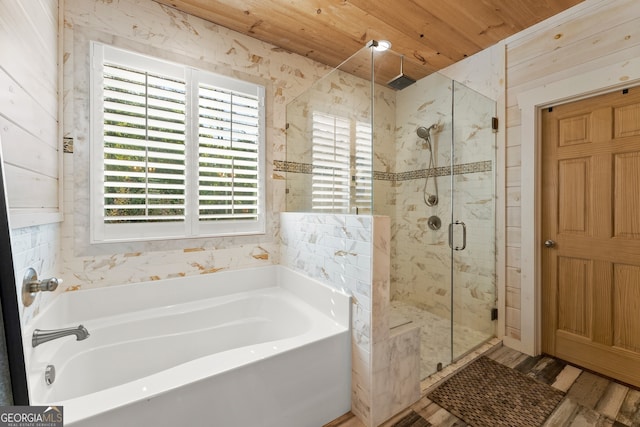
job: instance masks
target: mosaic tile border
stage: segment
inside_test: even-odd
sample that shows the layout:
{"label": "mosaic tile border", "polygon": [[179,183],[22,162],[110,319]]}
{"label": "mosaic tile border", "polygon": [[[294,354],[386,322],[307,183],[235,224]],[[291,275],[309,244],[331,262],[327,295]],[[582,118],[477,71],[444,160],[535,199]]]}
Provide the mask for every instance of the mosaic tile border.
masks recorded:
{"label": "mosaic tile border", "polygon": [[[427,169],[417,170],[397,173],[378,171],[373,171],[373,179],[381,181],[392,181],[392,182],[413,180],[426,178],[427,174]],[[458,175],[483,172],[487,172],[492,170],[492,161],[484,161],[460,164],[453,166],[453,175]],[[285,172],[311,174],[313,170],[312,164],[304,163],[274,160],[274,171],[281,172]],[[452,173],[450,165],[436,168],[428,175],[437,177],[444,176],[450,176]]]}
{"label": "mosaic tile border", "polygon": [[312,168],[313,168],[312,164],[307,163],[293,162],[286,161],[274,160],[274,172],[287,172],[308,174],[312,174]]}
{"label": "mosaic tile border", "polygon": [[397,179],[397,174],[392,172],[374,171],[373,172],[373,178],[374,180],[387,181],[396,181]]}

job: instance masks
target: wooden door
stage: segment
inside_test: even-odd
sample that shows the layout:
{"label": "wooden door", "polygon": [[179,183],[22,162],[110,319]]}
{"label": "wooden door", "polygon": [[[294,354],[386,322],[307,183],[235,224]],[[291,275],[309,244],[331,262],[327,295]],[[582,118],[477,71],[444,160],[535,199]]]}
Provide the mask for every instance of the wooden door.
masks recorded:
{"label": "wooden door", "polygon": [[542,350],[546,353],[633,385],[640,386],[640,86],[555,107],[542,112],[542,256]]}

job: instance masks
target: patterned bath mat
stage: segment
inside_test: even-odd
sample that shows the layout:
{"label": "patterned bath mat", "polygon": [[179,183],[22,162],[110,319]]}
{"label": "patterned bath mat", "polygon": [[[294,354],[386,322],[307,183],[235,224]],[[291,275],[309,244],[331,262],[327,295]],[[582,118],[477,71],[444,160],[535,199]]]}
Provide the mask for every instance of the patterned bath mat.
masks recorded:
{"label": "patterned bath mat", "polygon": [[432,425],[417,413],[412,410],[407,415],[400,420],[398,422],[394,423],[392,427],[429,427]]}
{"label": "patterned bath mat", "polygon": [[546,384],[541,383],[517,371],[507,367],[486,357],[482,356],[446,381],[428,396],[432,400],[470,425],[477,426],[507,427],[516,426],[541,426],[563,397],[563,393]]}

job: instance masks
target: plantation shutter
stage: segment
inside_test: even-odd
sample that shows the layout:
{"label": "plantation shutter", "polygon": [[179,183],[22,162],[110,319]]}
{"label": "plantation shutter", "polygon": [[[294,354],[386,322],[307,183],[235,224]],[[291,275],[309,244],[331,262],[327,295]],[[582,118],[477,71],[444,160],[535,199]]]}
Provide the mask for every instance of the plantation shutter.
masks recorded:
{"label": "plantation shutter", "polygon": [[93,143],[91,153],[91,241],[96,242],[261,234],[265,232],[264,191],[264,87],[259,85],[92,42],[91,47],[91,133]]}
{"label": "plantation shutter", "polygon": [[355,187],[355,204],[359,213],[370,213],[372,209],[372,192],[373,186],[372,167],[372,133],[370,123],[364,122],[356,122],[355,127],[355,174],[356,178]]}
{"label": "plantation shutter", "polygon": [[312,120],[312,209],[330,212],[347,212],[349,206],[350,190],[349,192],[350,176],[350,123],[349,119],[314,112]]}
{"label": "plantation shutter", "polygon": [[260,137],[260,105],[258,96],[225,89],[205,84],[199,84],[199,143],[198,147],[199,181],[198,189],[199,197],[199,221],[247,220],[257,221],[259,212],[259,159]]}
{"label": "plantation shutter", "polygon": [[104,162],[104,223],[115,223],[185,221],[185,127],[186,113],[186,85],[184,80],[138,70],[105,61],[103,71],[104,136],[103,150]]}

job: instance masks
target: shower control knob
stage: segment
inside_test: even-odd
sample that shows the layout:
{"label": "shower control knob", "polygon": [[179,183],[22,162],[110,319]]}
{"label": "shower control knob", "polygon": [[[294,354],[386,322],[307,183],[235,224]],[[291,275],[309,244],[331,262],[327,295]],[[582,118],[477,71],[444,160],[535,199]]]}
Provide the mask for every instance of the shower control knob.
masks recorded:
{"label": "shower control knob", "polygon": [[552,240],[546,240],[544,243],[545,247],[550,248],[552,248],[556,246],[556,242]]}

